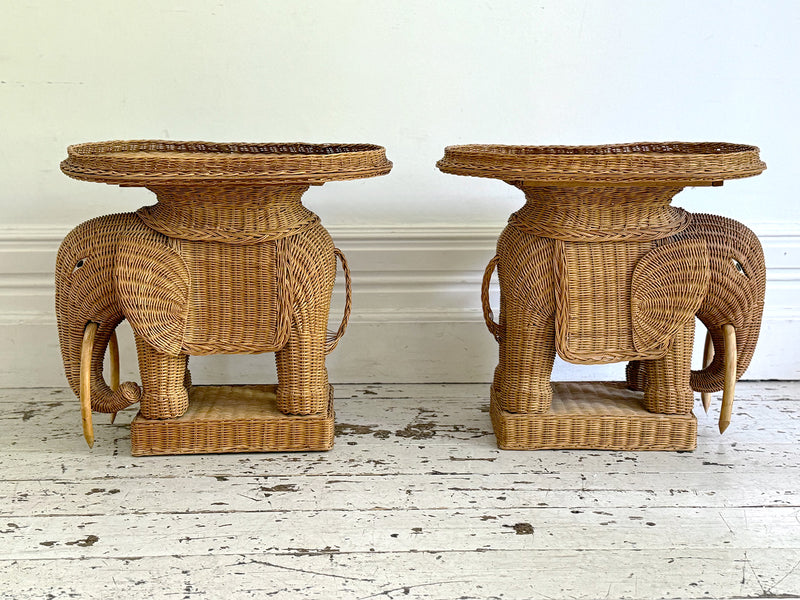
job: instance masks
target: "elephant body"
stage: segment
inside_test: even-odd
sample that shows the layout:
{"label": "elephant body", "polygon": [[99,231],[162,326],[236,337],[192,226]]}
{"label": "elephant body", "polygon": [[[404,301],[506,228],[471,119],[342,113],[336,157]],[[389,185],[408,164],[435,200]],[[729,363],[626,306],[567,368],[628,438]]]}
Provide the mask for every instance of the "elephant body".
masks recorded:
{"label": "elephant body", "polygon": [[[747,369],[757,339],[764,299],[765,268],[760,244],[754,234],[742,224],[723,217],[690,213],[668,205],[678,188],[640,189],[629,202],[618,188],[522,187],[526,193],[527,205],[513,215],[498,242],[496,262],[501,291],[500,319],[495,333],[500,345],[493,386],[501,408],[509,412],[540,413],[548,411],[552,396],[550,377],[556,353],[567,362],[595,365],[629,360],[628,385],[644,391],[644,406],[658,413],[689,413],[693,404],[693,391],[717,391],[723,387],[723,344],[721,326],[731,324],[736,328],[738,353],[737,378]],[[690,371],[695,316],[708,327],[717,352],[711,365],[702,371]]]}
{"label": "elephant body", "polygon": [[[278,375],[278,409],[289,414],[310,414],[327,410],[329,391],[325,362],[328,313],[336,271],[336,256],[332,240],[315,215],[300,205],[300,197],[308,186],[269,187],[257,190],[263,197],[242,201],[240,188],[225,190],[158,188],[159,204],[128,213],[97,217],[78,226],[63,240],[56,266],[56,311],[65,370],[74,392],[79,393],[80,339],[88,322],[99,323],[92,362],[92,409],[112,413],[141,399],[141,413],[147,418],[172,418],[182,415],[188,405],[188,355],[276,352]],[[122,319],[128,320],[135,334],[142,384],[126,383],[112,392],[102,377],[102,359],[110,336]]]}

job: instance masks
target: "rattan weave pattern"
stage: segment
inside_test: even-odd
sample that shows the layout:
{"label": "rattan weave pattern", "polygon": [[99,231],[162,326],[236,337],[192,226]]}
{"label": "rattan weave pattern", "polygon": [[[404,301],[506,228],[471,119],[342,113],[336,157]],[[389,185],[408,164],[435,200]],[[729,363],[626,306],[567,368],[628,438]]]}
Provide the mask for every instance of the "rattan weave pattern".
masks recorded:
{"label": "rattan weave pattern", "polygon": [[305,416],[287,416],[276,408],[275,386],[249,386],[196,386],[191,389],[189,409],[182,417],[168,420],[145,419],[140,412],[131,423],[131,446],[133,456],[154,455],[278,451],[319,451],[331,449],[334,439],[334,417],[331,387],[325,409],[319,413]]}
{"label": "rattan weave pattern", "polygon": [[598,183],[672,182],[688,184],[708,183],[757,175],[767,167],[759,158],[759,149],[753,146],[738,144],[703,142],[698,143],[674,142],[659,143],[642,142],[638,143],[595,146],[526,146],[470,144],[446,147],[443,158],[436,164],[439,169],[449,174],[494,178],[510,181],[521,181],[545,183],[569,183],[573,185],[578,181]]}
{"label": "rattan weave pattern", "polygon": [[[82,180],[146,187],[155,193],[159,201],[136,212],[98,217],[76,227],[60,247],[56,272],[56,304],[62,355],[70,386],[79,395],[86,368],[91,372],[91,409],[113,413],[140,400],[142,420],[175,420],[191,409],[188,355],[274,353],[278,375],[273,404],[285,419],[278,420],[287,436],[304,416],[315,415],[326,422],[298,435],[332,434],[331,395],[325,361],[346,330],[351,306],[351,276],[344,256],[334,245],[318,216],[303,206],[300,199],[311,184],[387,174],[392,167],[382,147],[369,144],[229,144],[138,140],[71,145],[61,167],[65,174]],[[142,385],[127,381],[114,390],[105,383],[102,372],[103,355],[115,328],[125,318],[134,330]],[[327,330],[330,303],[339,259],[345,276],[345,311],[335,331]],[[253,446],[265,449],[325,449],[319,440],[311,442],[284,440],[276,445],[254,439]],[[97,324],[91,359],[83,361],[83,329],[89,321]],[[205,424],[194,429],[183,420],[177,430],[205,437]],[[251,414],[240,423],[224,425],[248,431]],[[263,424],[256,418],[253,436],[262,436]],[[203,451],[230,451],[212,445]]]}
{"label": "rattan weave pattern", "polygon": [[158,203],[139,209],[136,214],[151,228],[171,238],[187,240],[223,242],[227,244],[254,244],[275,240],[302,232],[320,222],[319,217],[300,203],[302,196],[308,189],[309,185],[196,185],[188,186],[147,186],[158,197]]}
{"label": "rattan weave pattern", "polygon": [[517,187],[525,193],[527,203],[508,218],[511,225],[530,234],[558,240],[576,242],[629,241],[648,241],[660,239],[679,233],[688,227],[690,216],[686,211],[678,207],[668,206],[674,196],[681,191],[682,187],[658,186],[544,186],[519,183]]}
{"label": "rattan weave pattern", "polygon": [[558,382],[553,384],[554,396],[551,410],[544,414],[516,414],[504,411],[497,401],[493,388],[491,394],[491,417],[499,448],[509,450],[562,449],[633,450],[687,451],[696,449],[697,420],[692,413],[673,415],[654,414],[642,408],[641,393],[628,390],[620,382]]}
{"label": "rattan weave pattern", "polygon": [[386,159],[384,148],[373,144],[242,143],[219,143],[192,141],[131,140],[86,143],[68,146],[68,158],[61,163],[61,170],[70,177],[83,180],[133,186],[154,185],[161,183],[190,185],[199,181],[272,184],[291,182],[313,184],[320,184],[327,181],[355,179],[388,174],[393,164]]}
{"label": "rattan weave pattern", "polygon": [[[502,408],[512,412],[543,413],[549,409],[550,388],[541,382],[549,380],[556,349],[562,358],[576,364],[601,364],[637,359],[661,359],[670,350],[670,359],[680,364],[689,364],[693,329],[683,330],[683,325],[692,322],[709,280],[708,256],[703,243],[690,240],[661,247],[659,240],[572,242],[531,235],[512,221],[500,237],[496,255],[487,268],[482,285],[481,296],[487,326],[500,344],[500,361],[495,373],[495,385]],[[658,381],[662,392],[657,398],[648,392],[647,406],[658,413],[690,412],[692,399],[687,370],[671,369],[653,365],[652,381]],[[500,322],[495,324],[489,296],[489,286],[492,272],[499,264],[501,292]],[[645,272],[634,278],[637,264]],[[514,361],[506,360],[513,353]]]}
{"label": "rattan weave pattern", "polygon": [[[437,165],[443,172],[501,179],[525,192],[526,204],[511,216],[484,274],[481,293],[485,324],[500,346],[492,387],[493,422],[500,442],[510,427],[526,439],[517,448],[604,447],[598,440],[586,446],[578,429],[593,427],[590,416],[555,407],[550,379],[555,355],[578,365],[631,361],[626,382],[638,391],[637,406],[656,415],[691,415],[694,391],[720,391],[725,384],[723,327],[735,328],[737,362],[736,377],[742,376],[755,348],[763,307],[765,268],[759,242],[748,228],[732,219],[688,212],[669,204],[686,185],[707,185],[760,173],[766,168],[755,145],[669,142],[597,146],[525,146],[473,145],[448,147]],[[695,315],[710,329],[715,358],[706,369],[690,371]],[[649,448],[651,434],[640,430],[647,422],[615,423],[608,436],[627,435],[632,439],[609,441],[609,446],[622,449]],[[495,269],[500,283],[500,308],[497,320],[490,304],[489,285]],[[655,444],[664,449],[687,449],[683,442],[675,446]],[[604,424],[609,416],[602,414],[597,421]]]}

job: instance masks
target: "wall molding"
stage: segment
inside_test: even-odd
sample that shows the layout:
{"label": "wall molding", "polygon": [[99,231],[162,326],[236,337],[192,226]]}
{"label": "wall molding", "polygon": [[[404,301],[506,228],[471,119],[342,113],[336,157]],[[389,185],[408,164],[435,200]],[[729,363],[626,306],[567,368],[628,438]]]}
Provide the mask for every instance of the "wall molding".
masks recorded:
{"label": "wall molding", "polygon": [[[332,379],[343,381],[489,381],[496,357],[496,349],[483,324],[478,292],[486,263],[493,255],[497,237],[504,226],[503,222],[490,225],[360,225],[327,227],[338,246],[345,251],[353,273],[354,306],[349,333],[329,360]],[[70,227],[40,224],[0,227],[0,341],[0,386],[63,385],[53,306],[53,269],[57,249]],[[749,224],[762,241],[768,266],[767,297],[761,340],[748,376],[753,378],[800,379],[800,356],[795,349],[800,329],[800,222],[766,222]],[[203,368],[208,377],[245,376],[254,363],[249,358],[236,367],[229,357],[220,366],[209,365]],[[332,321],[338,320],[344,296],[339,276],[331,314]],[[569,378],[582,378],[582,372],[563,365],[556,369]],[[495,287],[492,300],[497,307],[497,291]]]}

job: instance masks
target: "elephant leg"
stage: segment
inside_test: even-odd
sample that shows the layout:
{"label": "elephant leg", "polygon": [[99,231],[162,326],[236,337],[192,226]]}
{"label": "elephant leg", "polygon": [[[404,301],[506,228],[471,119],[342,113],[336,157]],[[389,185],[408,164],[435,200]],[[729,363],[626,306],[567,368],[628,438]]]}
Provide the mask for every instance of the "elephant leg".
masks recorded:
{"label": "elephant leg", "polygon": [[515,413],[546,413],[550,408],[553,392],[550,380],[556,352],[554,338],[554,319],[553,314],[543,322],[536,322],[533,315],[518,304],[514,306],[509,302],[504,307],[503,337],[500,342],[499,361],[494,377],[494,390],[501,409]]}
{"label": "elephant leg", "polygon": [[555,355],[555,315],[554,242],[522,231],[509,224],[499,238],[497,249],[497,269],[501,292],[499,327],[499,361],[495,372],[493,389],[500,408],[513,413],[545,413],[550,409],[553,391],[550,381]]}
{"label": "elephant leg", "polygon": [[691,412],[694,402],[694,397],[690,382],[690,374],[695,324],[693,320],[679,329],[666,355],[660,359],[644,361],[645,368],[644,407],[651,412],[662,414],[686,414]]}
{"label": "elephant leg", "polygon": [[645,388],[645,379],[646,371],[644,362],[639,360],[631,360],[626,367],[626,382],[629,389],[637,391],[643,391]]}
{"label": "elephant leg", "polygon": [[286,414],[302,415],[327,412],[329,404],[329,391],[328,376],[325,364],[327,327],[330,303],[336,275],[336,258],[333,243],[328,233],[320,225],[306,231],[304,235],[285,238],[277,242],[276,250],[288,293],[285,301],[290,302],[288,329],[288,340],[275,355],[278,379],[278,385],[276,393],[278,410]]}
{"label": "elephant leg", "polygon": [[136,334],[136,343],[142,382],[143,394],[141,400],[141,414],[148,419],[166,419],[178,417],[184,414],[188,407],[188,392],[185,385],[187,359],[186,355],[170,355],[159,352]]}
{"label": "elephant leg", "polygon": [[325,365],[325,339],[326,331],[324,326],[310,330],[293,323],[288,342],[275,354],[278,379],[277,398],[278,409],[283,413],[301,415],[325,412],[328,408],[329,400],[329,388],[327,372]]}
{"label": "elephant leg", "polygon": [[187,391],[191,389],[192,385],[192,380],[190,371],[188,367],[189,356],[185,354],[185,369],[184,382],[184,386],[187,390]]}

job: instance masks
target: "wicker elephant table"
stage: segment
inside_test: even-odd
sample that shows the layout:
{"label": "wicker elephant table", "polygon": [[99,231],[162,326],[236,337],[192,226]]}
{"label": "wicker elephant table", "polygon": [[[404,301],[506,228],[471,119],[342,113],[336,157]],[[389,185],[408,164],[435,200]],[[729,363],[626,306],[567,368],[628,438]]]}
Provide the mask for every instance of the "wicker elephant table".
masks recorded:
{"label": "wicker elephant table", "polygon": [[[724,180],[759,175],[765,168],[756,147],[721,143],[644,143],[623,145],[564,147],[476,145],[447,147],[437,167],[445,173],[502,179],[524,191],[526,204],[510,218],[484,276],[482,299],[486,324],[499,343],[499,361],[491,390],[491,415],[499,447],[510,449],[580,448],[635,450],[690,450],[696,448],[696,420],[692,412],[695,391],[700,391],[707,410],[709,392],[723,390],[720,430],[729,425],[735,384],[750,362],[758,336],[764,300],[765,270],[762,249],[756,236],[741,223],[719,216],[691,213],[671,205],[672,198],[686,186],[721,186]],[[551,383],[550,379],[555,355],[577,365],[628,362],[625,382]],[[708,328],[703,369],[691,371],[695,316]],[[489,281],[496,268],[500,284],[500,313],[496,323],[489,305]]]}
{"label": "wicker elephant table", "polygon": [[[133,455],[284,450],[326,450],[333,445],[332,389],[328,382],[325,359],[345,330],[350,306],[350,278],[346,262],[317,216],[301,204],[301,196],[312,184],[384,175],[392,168],[382,147],[372,145],[230,144],[144,140],[71,145],[61,171],[79,180],[149,188],[159,201],[132,213],[102,216],[83,223],[67,235],[59,251],[56,268],[56,310],[61,348],[67,379],[81,399],[85,438],[93,445],[91,410],[113,414],[138,401],[141,409],[131,425]],[[192,386],[187,365],[189,355],[252,354],[275,351],[278,386]],[[134,331],[142,385],[119,381],[115,328],[126,318]],[[344,269],[347,299],[342,323],[335,335],[326,332],[338,256]],[[107,347],[112,360],[110,385],[104,381],[102,364]]]}

